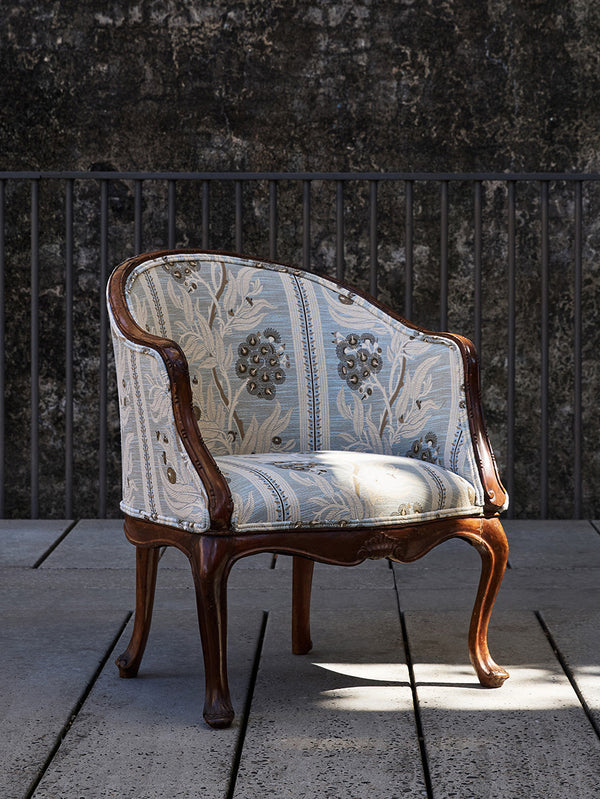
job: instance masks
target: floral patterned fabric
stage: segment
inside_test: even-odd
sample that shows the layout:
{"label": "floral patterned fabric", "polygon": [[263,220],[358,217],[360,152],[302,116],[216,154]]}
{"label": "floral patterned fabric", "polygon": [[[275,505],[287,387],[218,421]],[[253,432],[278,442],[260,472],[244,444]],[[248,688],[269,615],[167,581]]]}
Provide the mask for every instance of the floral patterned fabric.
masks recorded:
{"label": "floral patterned fabric", "polygon": [[119,393],[121,432],[123,497],[120,508],[129,515],[201,533],[210,527],[207,496],[203,485],[182,443],[176,428],[172,410],[169,380],[165,366],[159,355],[152,350],[135,345],[120,334],[109,311],[114,346]]}
{"label": "floral patterned fabric", "polygon": [[[445,504],[399,496],[396,504],[421,503],[419,513],[450,513],[453,501],[456,514],[481,510],[483,493],[472,447],[465,401],[462,357],[455,343],[439,336],[425,334],[395,320],[364,299],[311,273],[233,256],[199,253],[164,256],[143,263],[130,274],[125,292],[134,319],[147,331],[177,341],[189,362],[194,412],[204,441],[211,453],[230,470],[238,529],[256,529],[260,504],[269,524],[277,526],[264,494],[239,456],[269,455],[274,464],[278,455],[347,452],[344,463],[359,463],[351,457],[362,452],[414,461],[409,473],[429,482],[434,474],[449,472]],[[165,367],[147,350],[142,354],[123,339],[113,325],[119,380],[125,374],[121,400],[124,452],[133,446],[136,455],[124,455],[124,511],[149,517],[157,514],[166,523],[201,531],[209,527],[204,491],[182,446],[173,439],[173,420],[167,434],[169,448],[160,445],[171,413],[157,401],[156,380],[166,390]],[[392,499],[341,521],[394,513]],[[472,500],[449,488],[456,475],[472,487]],[[149,410],[146,451],[139,442],[143,424],[138,417]],[[309,468],[314,490],[331,491],[331,480],[317,480]],[[366,470],[361,467],[362,495],[367,496]],[[416,518],[409,513],[394,517],[395,522]],[[136,353],[137,377],[132,373],[132,352]],[[123,415],[125,396],[134,408]],[[301,490],[295,471],[295,477],[288,487]]]}
{"label": "floral patterned fabric", "polygon": [[356,452],[325,451],[325,452],[228,456],[217,459],[220,468],[229,483],[235,506],[232,526],[237,532],[304,527],[335,527],[376,526],[432,520],[445,517],[477,514],[474,489],[465,479],[435,465],[408,458]]}

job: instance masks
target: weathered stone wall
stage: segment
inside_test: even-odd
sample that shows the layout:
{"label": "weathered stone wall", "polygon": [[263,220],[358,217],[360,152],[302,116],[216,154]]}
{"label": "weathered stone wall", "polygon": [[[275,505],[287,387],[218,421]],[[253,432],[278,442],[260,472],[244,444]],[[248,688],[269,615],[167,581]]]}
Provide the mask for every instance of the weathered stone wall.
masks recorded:
{"label": "weathered stone wall", "polygon": [[[322,3],[289,0],[197,3],[190,0],[130,3],[23,0],[0,8],[0,169],[88,169],[98,165],[119,170],[211,170],[596,171],[600,154],[600,6],[592,0],[518,2],[466,0],[363,0]],[[41,196],[41,328],[44,333],[41,382],[41,514],[62,515],[61,439],[64,413],[64,220],[57,188]],[[28,410],[21,401],[30,394],[27,374],[29,286],[29,194],[6,184],[7,380],[9,515],[28,514]],[[76,205],[76,515],[95,514],[97,423],[98,230],[89,222],[97,216],[98,198],[91,184],[79,193]],[[517,515],[536,515],[539,490],[539,226],[533,199],[524,198],[519,215],[517,299]],[[572,230],[561,223],[573,215],[572,193],[559,187],[550,209],[554,235],[551,256],[551,516],[569,516],[572,511]],[[505,194],[491,185],[484,195],[484,393],[490,431],[501,465],[506,434],[506,261]],[[600,321],[598,259],[598,198],[589,191],[585,202],[584,301],[585,514],[595,516],[600,508],[600,465],[595,445],[600,426],[594,410],[600,384],[593,339]],[[436,200],[422,196],[415,207],[417,226],[414,321],[438,326],[439,212]],[[472,336],[472,211],[468,196],[457,198],[451,221],[449,326]],[[402,201],[383,190],[380,197],[381,297],[403,310]],[[132,185],[114,182],[110,195],[112,263],[131,253]],[[366,286],[367,227],[359,218],[360,200],[349,197],[347,277]],[[312,261],[317,269],[334,272],[334,240],[325,232],[333,217],[325,202],[314,201]],[[144,200],[145,248],[164,245],[165,224],[160,200]],[[294,201],[282,199],[280,256],[296,260],[301,228],[285,217]],[[115,513],[119,490],[116,420],[113,403],[109,431],[109,509]],[[214,200],[223,213],[213,222],[211,246],[232,248],[227,199]],[[248,248],[267,255],[256,209],[264,200],[251,202],[244,242]],[[178,229],[188,231],[198,202],[178,197]],[[177,244],[200,243],[186,231]]]}
{"label": "weathered stone wall", "polygon": [[592,0],[530,0],[526,3],[506,0],[343,0],[333,3],[281,0],[266,2],[167,0],[127,3],[23,0],[0,9],[2,32],[2,162],[9,168],[86,168],[95,161],[109,162],[119,169],[273,169],[490,170],[589,169],[597,167],[600,9]]}

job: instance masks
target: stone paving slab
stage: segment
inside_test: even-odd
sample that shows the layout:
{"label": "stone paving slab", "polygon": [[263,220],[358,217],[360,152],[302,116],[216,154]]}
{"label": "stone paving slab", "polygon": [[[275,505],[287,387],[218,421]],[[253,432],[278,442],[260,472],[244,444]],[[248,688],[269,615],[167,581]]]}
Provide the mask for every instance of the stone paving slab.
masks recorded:
{"label": "stone paving slab", "polygon": [[243,799],[258,797],[321,799],[398,799],[402,796],[427,797],[414,720],[412,697],[404,655],[399,617],[392,597],[381,595],[381,606],[368,612],[356,610],[346,614],[326,612],[316,608],[312,618],[313,651],[304,656],[295,656],[290,651],[287,621],[277,610],[269,614],[260,670],[255,690],[234,796]]}
{"label": "stone paving slab", "polygon": [[[263,613],[270,614],[235,795],[239,799],[262,799],[262,795],[336,798],[426,796],[399,628],[394,579],[406,618],[424,724],[434,798],[482,799],[489,796],[563,799],[597,797],[598,738],[533,611],[539,611],[596,722],[600,720],[600,617],[600,566],[596,564],[600,535],[588,522],[509,522],[514,568],[508,570],[492,618],[489,642],[496,659],[513,673],[501,690],[479,689],[466,648],[469,619],[479,577],[478,552],[461,541],[449,541],[415,564],[389,564],[384,559],[349,568],[316,564],[312,606],[314,652],[301,658],[291,654],[291,558],[262,556],[244,559],[233,568],[229,583],[231,675],[238,717],[233,730],[214,732],[201,721],[203,691],[202,662],[191,572],[185,556],[168,548],[160,563],[154,622],[139,679],[121,681],[113,661],[128,635],[111,654],[35,792],[37,799],[115,797],[228,796],[230,775],[235,762],[241,718]],[[23,799],[101,663],[135,600],[135,549],[125,540],[121,521],[86,520],[75,526],[36,570],[31,568],[48,549],[46,522],[30,522],[24,556],[16,556],[0,524],[0,571],[0,655],[4,667],[0,704],[0,781],[0,798]],[[565,528],[569,528],[571,551],[565,556]]]}
{"label": "stone paving slab", "polygon": [[123,521],[118,519],[107,519],[103,520],[87,519],[78,522],[54,551],[41,564],[40,569],[135,569],[135,547],[128,542],[123,531]]}
{"label": "stone paving slab", "polygon": [[238,608],[229,630],[230,684],[237,717],[229,730],[215,731],[207,727],[202,718],[204,676],[198,628],[194,614],[189,611],[185,594],[169,586],[169,590],[158,590],[151,634],[137,679],[119,679],[113,658],[125,647],[131,632],[131,622],[117,646],[34,794],[34,799],[56,799],[60,797],[84,797],[90,799],[133,797],[137,799],[177,799],[226,797],[263,613],[250,608]]}
{"label": "stone paving slab", "polygon": [[9,567],[33,567],[60,538],[73,522],[67,520],[0,520],[0,568]]}
{"label": "stone paving slab", "polygon": [[490,649],[497,661],[509,670],[511,677],[501,689],[484,689],[479,686],[466,654],[467,613],[441,612],[434,617],[431,613],[409,612],[406,619],[434,798],[456,797],[467,799],[521,797],[544,799],[590,798],[598,795],[598,775],[600,771],[600,744],[536,617],[529,613],[496,614],[494,628],[490,637]]}
{"label": "stone paving slab", "polygon": [[479,554],[468,542],[460,539],[451,539],[439,545],[417,561],[409,563],[393,563],[392,565],[396,573],[396,577],[402,580],[405,576],[408,579],[414,578],[421,579],[422,575],[437,572],[445,572],[454,578],[459,574],[479,573],[481,561]]}
{"label": "stone paving slab", "polygon": [[511,568],[561,569],[600,568],[600,535],[590,522],[585,520],[550,520],[542,522],[535,520],[505,520],[503,523],[509,543]]}
{"label": "stone paving slab", "polygon": [[128,615],[119,596],[108,590],[90,588],[84,573],[71,573],[69,581],[55,581],[39,570],[11,570],[0,571],[0,648],[2,663],[0,689],[0,795],[5,799],[19,799],[27,793],[106,654],[111,648]]}
{"label": "stone paving slab", "polygon": [[554,642],[577,686],[580,691],[598,730],[600,730],[600,602],[594,610],[574,612],[564,609],[551,609],[541,614]]}
{"label": "stone paving slab", "polygon": [[[568,570],[521,568],[506,571],[495,605],[497,609],[519,609],[542,610],[546,608],[571,608],[575,609],[600,607],[600,568]],[[403,564],[393,564],[401,610],[446,608],[450,609],[471,608],[475,599],[479,576],[479,568],[465,571],[449,570],[414,571]]]}

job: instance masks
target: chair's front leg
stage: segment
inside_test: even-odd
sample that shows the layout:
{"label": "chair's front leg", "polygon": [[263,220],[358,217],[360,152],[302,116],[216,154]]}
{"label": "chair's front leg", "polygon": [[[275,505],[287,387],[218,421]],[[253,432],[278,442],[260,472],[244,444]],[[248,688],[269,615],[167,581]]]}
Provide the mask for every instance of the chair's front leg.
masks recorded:
{"label": "chair's front leg", "polygon": [[195,586],[198,616],[205,668],[205,699],[203,715],[208,725],[215,728],[225,728],[230,726],[234,716],[228,683],[227,664],[227,579],[231,567],[226,539],[210,538],[200,535],[190,553],[190,558]]}
{"label": "chair's front leg", "polygon": [[481,684],[486,687],[500,687],[509,676],[508,672],[496,664],[489,652],[487,641],[488,626],[493,607],[506,567],[508,555],[508,544],[503,528],[497,518],[482,520],[480,539],[471,541],[478,550],[482,560],[482,571],[472,616],[469,634],[469,648],[470,658]]}
{"label": "chair's front leg", "polygon": [[136,604],[133,633],[127,648],[115,661],[121,677],[128,678],[136,676],[145,650],[151,623],[159,554],[159,548],[136,546]]}
{"label": "chair's front leg", "polygon": [[310,603],[314,561],[298,556],[293,556],[292,615],[292,650],[294,654],[305,654],[311,650],[312,644],[310,633]]}

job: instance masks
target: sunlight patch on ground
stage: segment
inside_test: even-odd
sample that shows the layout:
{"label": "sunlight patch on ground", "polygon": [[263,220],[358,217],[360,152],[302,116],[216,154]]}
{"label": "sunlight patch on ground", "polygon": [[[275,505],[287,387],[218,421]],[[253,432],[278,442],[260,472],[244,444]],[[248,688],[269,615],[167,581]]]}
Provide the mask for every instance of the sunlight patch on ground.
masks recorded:
{"label": "sunlight patch on ground", "polygon": [[320,706],[341,711],[395,712],[412,710],[412,695],[407,685],[405,691],[398,685],[384,685],[380,686],[355,686],[323,692],[319,700]]}
{"label": "sunlight patch on ground", "polygon": [[467,676],[465,667],[448,664],[420,664],[415,668],[417,691],[422,707],[450,710],[485,711],[503,711],[560,710],[581,706],[571,685],[562,672],[541,667],[535,664],[514,666],[506,664],[510,677],[502,687],[494,689],[483,688],[471,674]]}
{"label": "sunlight patch on ground", "polygon": [[[518,711],[567,709],[581,706],[571,685],[561,672],[549,670],[535,665],[507,666],[511,677],[500,689],[486,689],[480,685],[471,667],[467,664],[419,664],[415,668],[416,684],[420,702],[423,707],[447,710],[484,711]],[[351,711],[395,711],[408,709],[411,703],[411,696],[406,690],[409,686],[408,670],[404,664],[384,663],[324,663],[314,662],[315,666],[353,679],[381,685],[353,685],[322,692],[320,701],[321,706]],[[598,668],[593,666],[582,670],[594,676]]]}

